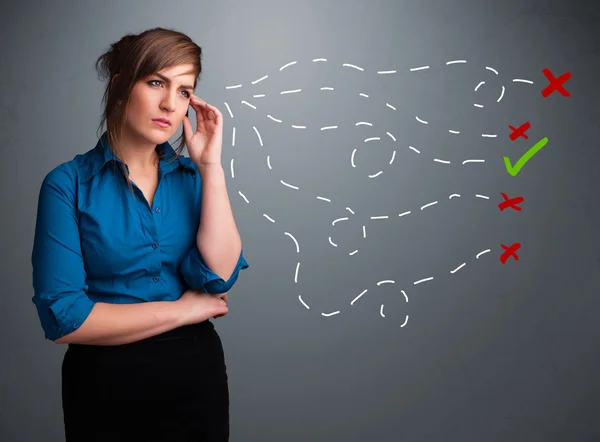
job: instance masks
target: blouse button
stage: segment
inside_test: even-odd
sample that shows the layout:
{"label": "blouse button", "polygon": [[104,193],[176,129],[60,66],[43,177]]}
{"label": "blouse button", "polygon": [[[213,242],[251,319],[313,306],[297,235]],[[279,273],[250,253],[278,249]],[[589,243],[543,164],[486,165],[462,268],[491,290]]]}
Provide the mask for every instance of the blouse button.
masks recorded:
{"label": "blouse button", "polygon": [[156,275],[153,279],[154,282],[158,282],[159,281],[159,277],[157,276]]}
{"label": "blouse button", "polygon": [[161,210],[158,206],[155,210],[156,213],[160,213]]}
{"label": "blouse button", "polygon": [[159,248],[158,247],[158,245],[159,244],[155,243],[151,246],[155,249]]}

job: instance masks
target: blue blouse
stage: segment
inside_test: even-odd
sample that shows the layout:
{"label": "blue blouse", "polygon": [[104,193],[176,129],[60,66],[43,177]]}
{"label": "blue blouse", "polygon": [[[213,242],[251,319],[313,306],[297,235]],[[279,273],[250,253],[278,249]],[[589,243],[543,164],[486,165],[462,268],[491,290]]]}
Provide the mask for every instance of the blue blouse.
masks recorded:
{"label": "blue blouse", "polygon": [[40,189],[32,257],[34,295],[32,300],[36,307],[46,339],[55,340],[78,329],[87,318],[95,302],[116,303],[133,303],[176,300],[189,288],[215,294],[228,292],[239,277],[239,271],[249,267],[242,252],[232,276],[226,282],[209,268],[198,251],[196,237],[200,219],[202,184],[198,169],[190,159],[182,156],[173,160],[175,153],[169,142],[156,146],[161,155],[158,185],[151,208],[140,190],[134,186],[134,195],[130,190],[120,161],[111,150],[106,131],[93,149],[59,165],[46,175]]}

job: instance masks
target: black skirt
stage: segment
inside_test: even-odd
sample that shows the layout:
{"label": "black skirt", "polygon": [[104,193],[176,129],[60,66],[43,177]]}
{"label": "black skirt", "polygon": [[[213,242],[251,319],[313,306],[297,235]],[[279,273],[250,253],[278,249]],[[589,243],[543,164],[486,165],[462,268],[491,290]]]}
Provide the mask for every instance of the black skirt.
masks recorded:
{"label": "black skirt", "polygon": [[113,346],[70,344],[64,356],[62,367],[62,397],[66,442],[185,442],[225,442],[229,440],[229,397],[227,373],[221,340],[210,320],[199,324],[183,327],[133,343]]}

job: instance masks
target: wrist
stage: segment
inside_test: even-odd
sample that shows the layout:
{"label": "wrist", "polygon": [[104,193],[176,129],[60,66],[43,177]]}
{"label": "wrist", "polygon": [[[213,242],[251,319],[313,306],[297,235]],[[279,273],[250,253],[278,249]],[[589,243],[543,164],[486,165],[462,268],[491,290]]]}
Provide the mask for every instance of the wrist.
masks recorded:
{"label": "wrist", "polygon": [[224,170],[222,165],[219,161],[218,163],[197,163],[196,166],[200,173],[204,173],[204,172]]}
{"label": "wrist", "polygon": [[187,325],[187,321],[188,319],[187,314],[188,310],[185,305],[178,300],[172,301],[166,301],[165,311],[166,310],[170,320],[175,327],[175,328]]}
{"label": "wrist", "polygon": [[225,182],[225,173],[224,169],[220,163],[215,163],[213,164],[209,164],[199,165],[198,169],[202,182],[206,185],[214,184],[217,185],[223,185]]}

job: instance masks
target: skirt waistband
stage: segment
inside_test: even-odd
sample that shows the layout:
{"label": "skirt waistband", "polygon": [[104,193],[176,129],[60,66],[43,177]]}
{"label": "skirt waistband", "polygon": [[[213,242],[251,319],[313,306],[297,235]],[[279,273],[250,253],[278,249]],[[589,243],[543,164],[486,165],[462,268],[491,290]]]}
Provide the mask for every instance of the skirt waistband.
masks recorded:
{"label": "skirt waistband", "polygon": [[200,323],[182,326],[144,339],[126,344],[104,346],[106,345],[74,344],[68,344],[68,348],[79,349],[102,349],[107,350],[111,348],[118,348],[122,349],[143,346],[150,343],[168,341],[178,339],[194,339],[214,329],[214,325],[208,320],[207,320]]}

